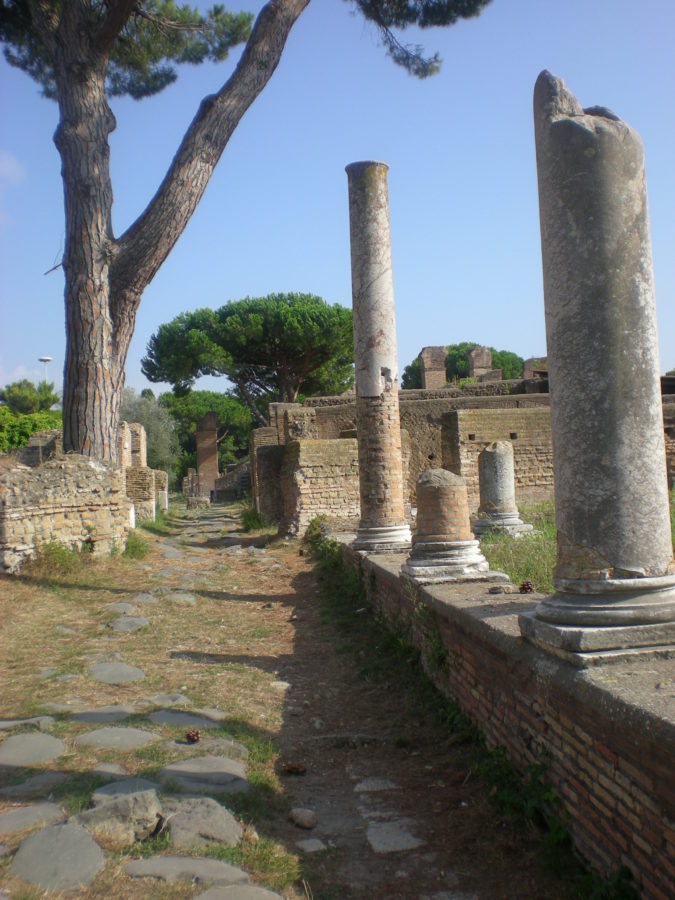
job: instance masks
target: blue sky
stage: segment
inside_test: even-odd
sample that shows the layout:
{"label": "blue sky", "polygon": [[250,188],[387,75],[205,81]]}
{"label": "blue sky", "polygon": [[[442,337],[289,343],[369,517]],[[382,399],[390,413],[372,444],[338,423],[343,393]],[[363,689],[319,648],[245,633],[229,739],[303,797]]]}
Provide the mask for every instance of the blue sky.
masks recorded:
{"label": "blue sky", "polygon": [[[663,0],[493,0],[480,18],[450,28],[409,35],[443,57],[441,74],[421,82],[405,74],[386,57],[373,28],[344,0],[313,0],[293,31],[277,73],[236,130],[201,204],[181,240],[144,295],[127,364],[127,385],[140,389],[148,385],[139,368],[148,339],[159,325],[185,310],[278,291],[305,291],[348,306],[351,302],[346,164],[372,158],[388,162],[394,272],[400,366],[408,364],[423,346],[472,340],[529,356],[546,353],[532,107],[534,80],[544,67],[563,78],[584,106],[607,105],[639,132],[645,145],[662,369],[675,367],[675,3]],[[62,257],[64,228],[59,158],[51,140],[57,121],[55,104],[40,98],[36,84],[0,62],[0,308],[0,385],[21,377],[42,378],[38,356],[53,356],[47,375],[60,386],[65,350],[62,271],[44,275]],[[123,232],[152,197],[202,96],[220,88],[239,53],[237,49],[227,63],[182,70],[178,83],[155,98],[138,103],[127,99],[112,102],[118,125],[111,139],[115,233]],[[200,386],[226,390],[225,379],[205,379]],[[257,11],[262,3],[244,2],[230,8]]]}

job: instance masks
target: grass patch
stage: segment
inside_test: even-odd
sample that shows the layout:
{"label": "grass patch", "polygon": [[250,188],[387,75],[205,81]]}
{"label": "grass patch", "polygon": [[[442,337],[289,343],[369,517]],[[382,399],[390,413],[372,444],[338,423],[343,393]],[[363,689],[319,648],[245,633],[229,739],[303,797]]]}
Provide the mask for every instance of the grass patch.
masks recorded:
{"label": "grass patch", "polygon": [[59,801],[69,815],[74,815],[88,808],[90,804],[93,792],[109,782],[109,778],[104,777],[89,773],[77,773],[51,789],[55,799]]}
{"label": "grass patch", "polygon": [[126,547],[122,555],[129,559],[143,559],[148,555],[150,548],[146,540],[133,528],[128,535]]}
{"label": "grass patch", "polygon": [[247,496],[240,506],[239,513],[242,530],[247,533],[265,530],[272,528],[273,524],[264,516],[257,511],[251,497]]}
{"label": "grass patch", "polygon": [[139,522],[138,527],[143,530],[158,536],[165,536],[175,534],[177,529],[172,513],[168,513],[158,508],[154,521],[150,519]]}
{"label": "grass patch", "polygon": [[506,534],[490,533],[481,536],[481,549],[488,561],[492,570],[505,572],[514,584],[518,585],[525,581],[531,581],[537,591],[544,593],[553,593],[552,577],[556,561],[556,539],[555,514],[553,504],[546,504],[539,506],[523,507],[520,514],[524,521],[534,525],[534,532],[514,538]]}
{"label": "grass patch", "polygon": [[204,856],[218,859],[243,868],[252,873],[255,878],[274,890],[283,890],[300,878],[300,868],[297,856],[288,852],[284,847],[270,839],[257,838],[251,830],[247,828],[242,839],[236,847],[225,847],[218,845],[205,849]]}

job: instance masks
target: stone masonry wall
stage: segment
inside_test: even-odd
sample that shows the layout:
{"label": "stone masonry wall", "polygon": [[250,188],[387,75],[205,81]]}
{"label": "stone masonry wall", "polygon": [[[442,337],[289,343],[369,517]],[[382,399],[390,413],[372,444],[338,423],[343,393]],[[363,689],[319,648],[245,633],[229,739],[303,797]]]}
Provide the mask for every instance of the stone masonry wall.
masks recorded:
{"label": "stone masonry wall", "polygon": [[127,497],[133,502],[135,509],[137,522],[150,519],[154,520],[156,515],[155,492],[155,481],[154,470],[146,467],[137,467],[133,466],[125,469]]}
{"label": "stone masonry wall", "polygon": [[254,505],[258,513],[274,521],[279,520],[282,510],[281,494],[279,482],[281,463],[283,456],[283,447],[279,449],[279,441],[276,427],[256,428],[251,434],[249,446],[249,456],[251,467],[251,486]]}
{"label": "stone masonry wall", "polygon": [[114,465],[69,453],[60,459],[51,460],[37,468],[7,464],[0,475],[0,570],[12,572],[18,570],[25,559],[33,555],[37,546],[53,542],[77,549],[89,546],[96,553],[108,553],[116,546],[124,548],[130,524],[131,507],[126,495],[123,471]]}
{"label": "stone masonry wall", "polygon": [[476,409],[451,411],[443,419],[442,448],[443,467],[465,478],[469,499],[469,507],[472,513],[476,512],[480,503],[478,466],[478,455],[491,441],[508,440],[514,445],[516,503],[535,503],[553,499],[553,457],[550,422],[550,410],[546,408],[518,409]]}
{"label": "stone masonry wall", "polygon": [[318,516],[327,516],[333,524],[339,522],[342,527],[357,529],[360,513],[357,440],[353,439],[331,440],[307,440],[293,441],[286,446],[280,474],[283,505],[280,534],[302,537],[312,519]]}
{"label": "stone masonry wall", "polygon": [[[349,564],[361,569],[371,603],[393,631],[403,632],[428,661],[427,670],[442,693],[453,698],[484,733],[489,748],[504,747],[511,762],[523,772],[529,764],[545,763],[544,778],[557,792],[576,851],[606,879],[622,866],[629,867],[644,900],[665,900],[675,896],[675,798],[672,763],[675,753],[675,725],[664,695],[658,703],[654,688],[655,674],[630,662],[580,671],[520,639],[516,612],[531,601],[521,597],[515,610],[509,594],[500,599],[488,595],[487,588],[441,585],[411,593],[398,576],[403,556],[357,558],[347,546],[343,551]],[[445,662],[439,665],[438,639],[445,650]]]}

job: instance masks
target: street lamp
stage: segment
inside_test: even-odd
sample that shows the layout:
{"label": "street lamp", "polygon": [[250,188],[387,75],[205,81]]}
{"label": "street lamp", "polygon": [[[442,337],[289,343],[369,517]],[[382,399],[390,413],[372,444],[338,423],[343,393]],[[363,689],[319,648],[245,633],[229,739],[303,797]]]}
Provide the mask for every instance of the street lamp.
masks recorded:
{"label": "street lamp", "polygon": [[47,383],[47,364],[51,362],[53,358],[49,356],[42,356],[38,358],[38,361],[43,363],[44,367],[44,382]]}

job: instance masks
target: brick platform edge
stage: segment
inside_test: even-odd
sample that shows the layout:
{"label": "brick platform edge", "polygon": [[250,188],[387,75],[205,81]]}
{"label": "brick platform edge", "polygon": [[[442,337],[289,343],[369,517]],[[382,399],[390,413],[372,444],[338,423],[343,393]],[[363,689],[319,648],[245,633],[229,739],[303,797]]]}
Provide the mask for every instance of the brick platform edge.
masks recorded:
{"label": "brick platform edge", "polygon": [[[631,661],[580,670],[543,652],[522,640],[516,616],[542,599],[536,595],[489,595],[487,585],[437,586],[414,591],[398,578],[405,555],[371,556],[356,555],[346,544],[342,549],[347,562],[361,570],[371,603],[393,630],[404,630],[422,656],[436,644],[432,658],[437,659],[438,634],[447,650],[447,663],[435,671],[426,668],[440,690],[457,702],[483,732],[489,747],[503,746],[511,762],[519,769],[540,761],[543,753],[548,760],[545,778],[555,789],[568,815],[566,823],[576,849],[592,868],[606,878],[622,865],[629,868],[643,897],[655,900],[675,898],[675,719],[666,684],[673,660]],[[430,615],[419,615],[420,607],[429,609]]]}

